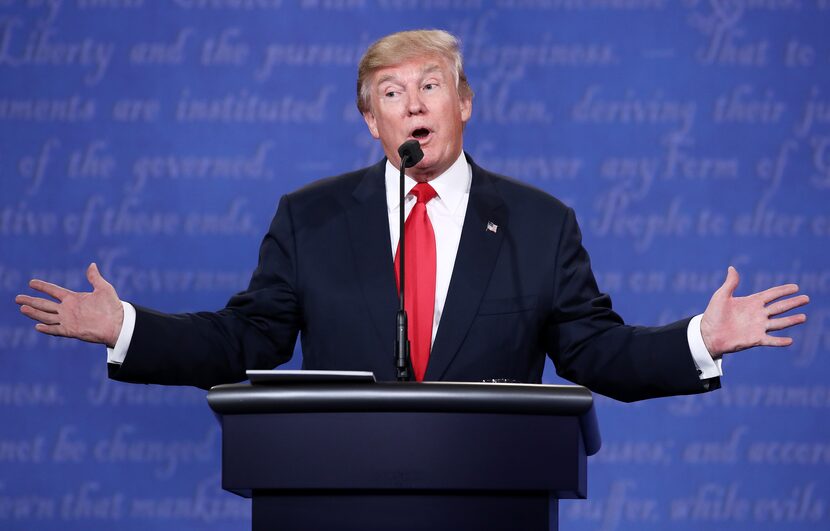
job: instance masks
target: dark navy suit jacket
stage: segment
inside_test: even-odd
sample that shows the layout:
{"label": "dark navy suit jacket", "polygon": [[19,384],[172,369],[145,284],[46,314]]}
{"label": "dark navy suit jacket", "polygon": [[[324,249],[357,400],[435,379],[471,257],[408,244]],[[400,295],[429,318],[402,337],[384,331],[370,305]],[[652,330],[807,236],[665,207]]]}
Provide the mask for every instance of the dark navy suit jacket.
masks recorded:
{"label": "dark navy suit jacket", "polygon": [[[470,198],[445,306],[425,374],[425,380],[474,381],[497,378],[540,383],[546,354],[550,356],[561,376],[608,396],[627,401],[669,395],[694,393],[717,387],[718,381],[700,382],[685,338],[688,319],[663,327],[628,327],[612,309],[609,297],[598,290],[573,211],[552,196],[521,183],[481,169],[468,157],[473,168]],[[170,315],[138,307],[135,332],[124,364],[110,367],[110,376],[122,381],[209,386],[245,379],[245,369],[270,369],[290,359],[299,332],[301,338],[304,369],[372,370],[379,380],[395,380],[393,357],[397,297],[387,213],[383,160],[373,166],[317,182],[283,197],[260,250],[259,262],[247,290],[231,298],[226,308],[218,312]],[[487,230],[488,222],[497,226],[497,231]]]}

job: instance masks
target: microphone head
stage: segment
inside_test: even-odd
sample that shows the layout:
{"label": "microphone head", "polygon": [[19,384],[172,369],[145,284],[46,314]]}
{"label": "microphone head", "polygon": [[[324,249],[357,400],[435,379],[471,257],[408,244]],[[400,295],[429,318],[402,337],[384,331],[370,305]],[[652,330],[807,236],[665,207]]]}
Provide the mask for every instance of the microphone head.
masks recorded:
{"label": "microphone head", "polygon": [[404,163],[404,167],[409,168],[414,166],[421,161],[424,155],[419,142],[415,139],[404,142],[398,149],[399,156]]}

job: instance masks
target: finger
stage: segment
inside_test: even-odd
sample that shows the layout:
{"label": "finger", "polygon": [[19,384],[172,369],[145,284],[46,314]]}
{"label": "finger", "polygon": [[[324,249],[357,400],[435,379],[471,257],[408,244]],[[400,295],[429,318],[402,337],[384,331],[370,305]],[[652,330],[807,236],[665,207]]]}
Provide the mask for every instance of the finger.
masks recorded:
{"label": "finger", "polygon": [[809,303],[809,297],[806,295],[799,295],[801,296],[794,297],[773,303],[767,306],[768,316],[774,316],[789,311],[795,308],[803,306]]}
{"label": "finger", "polygon": [[97,264],[92,262],[87,269],[86,274],[88,280],[94,289],[100,289],[105,287],[109,284],[103,277],[98,269]]}
{"label": "finger", "polygon": [[797,293],[799,289],[798,285],[794,284],[787,284],[773,287],[758,293],[757,295],[763,300],[765,304],[773,301],[779,298]]}
{"label": "finger", "polygon": [[793,342],[792,338],[788,337],[783,337],[771,336],[767,335],[762,341],[761,346],[783,347],[790,346]]}
{"label": "finger", "polygon": [[729,265],[726,278],[723,284],[720,289],[724,290],[728,296],[732,296],[739,283],[739,276],[737,270],[733,267]]}
{"label": "finger", "polygon": [[15,298],[15,302],[20,305],[26,305],[34,308],[40,310],[51,313],[57,313],[59,305],[55,302],[50,300],[23,295],[19,295]]}
{"label": "finger", "polygon": [[61,302],[66,296],[75,293],[67,289],[57,285],[37,279],[34,279],[29,282],[29,286],[34,289],[51,296]]}
{"label": "finger", "polygon": [[60,319],[58,315],[54,313],[48,313],[25,305],[20,308],[21,313],[32,319],[48,325],[60,324]]}
{"label": "finger", "polygon": [[804,323],[807,318],[805,314],[798,314],[796,315],[773,319],[768,320],[767,330],[772,331],[779,330]]}
{"label": "finger", "polygon": [[55,336],[61,336],[65,337],[66,334],[62,326],[58,325],[48,325],[40,323],[35,325],[35,329],[39,332]]}

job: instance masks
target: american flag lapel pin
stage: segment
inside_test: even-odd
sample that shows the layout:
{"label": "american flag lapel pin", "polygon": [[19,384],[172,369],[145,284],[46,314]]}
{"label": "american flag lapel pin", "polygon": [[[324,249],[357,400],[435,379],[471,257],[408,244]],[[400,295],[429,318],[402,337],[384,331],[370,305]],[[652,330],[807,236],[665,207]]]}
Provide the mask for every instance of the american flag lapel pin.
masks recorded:
{"label": "american flag lapel pin", "polygon": [[498,227],[496,224],[491,221],[488,221],[486,228],[486,230],[493,233],[497,233]]}

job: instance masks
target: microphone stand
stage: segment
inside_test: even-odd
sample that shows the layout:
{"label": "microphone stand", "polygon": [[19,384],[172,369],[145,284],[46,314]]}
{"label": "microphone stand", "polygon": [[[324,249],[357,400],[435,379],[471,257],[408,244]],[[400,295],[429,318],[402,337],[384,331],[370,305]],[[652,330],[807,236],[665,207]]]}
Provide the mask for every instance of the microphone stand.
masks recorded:
{"label": "microphone stand", "polygon": [[408,339],[408,322],[405,307],[405,214],[405,196],[404,192],[405,178],[405,169],[410,158],[410,154],[404,154],[401,159],[399,183],[399,269],[398,273],[399,281],[399,308],[396,318],[396,332],[395,361],[397,381],[409,381],[413,379],[413,373],[410,354],[410,343]]}

